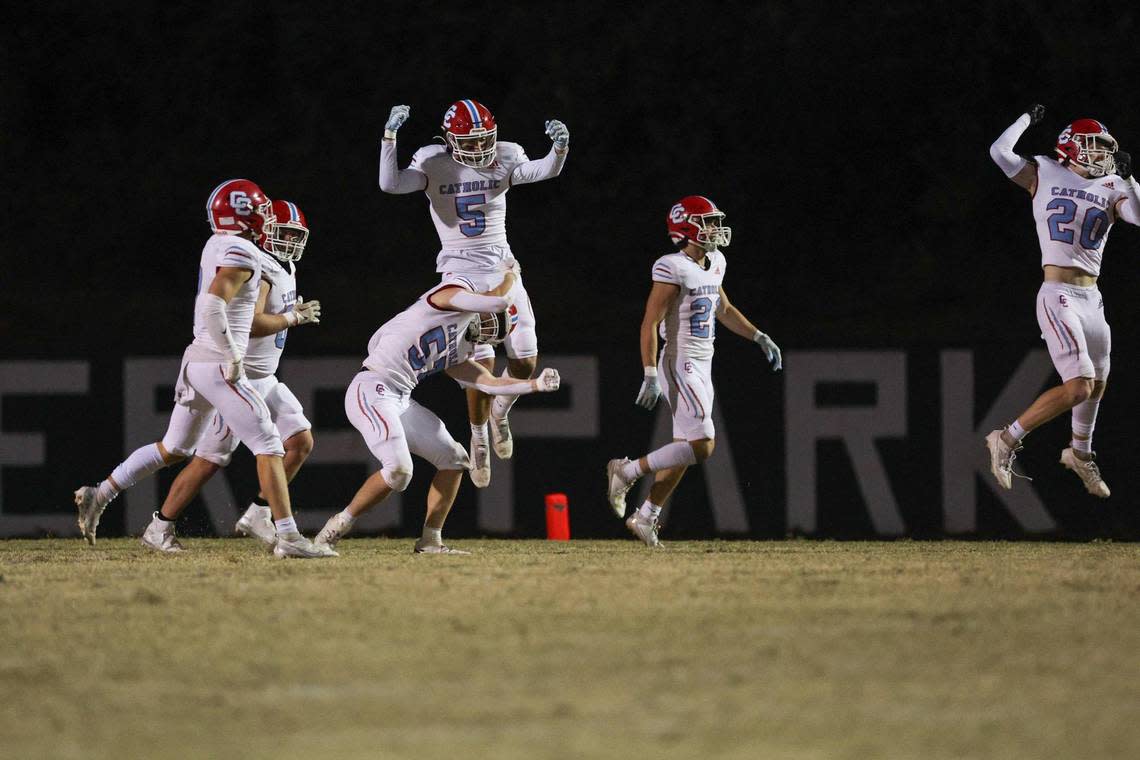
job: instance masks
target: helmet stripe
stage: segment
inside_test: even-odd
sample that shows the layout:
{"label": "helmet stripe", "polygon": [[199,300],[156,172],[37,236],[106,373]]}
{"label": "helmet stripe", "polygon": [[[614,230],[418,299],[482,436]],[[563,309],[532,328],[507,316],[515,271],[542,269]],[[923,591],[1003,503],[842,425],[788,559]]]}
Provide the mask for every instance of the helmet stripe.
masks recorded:
{"label": "helmet stripe", "polygon": [[286,201],[290,212],[290,222],[299,222],[299,214],[297,208],[294,203]]}
{"label": "helmet stripe", "polygon": [[482,125],[481,119],[478,111],[473,101],[469,99],[466,99],[462,101],[470,112],[474,127],[478,127]]}

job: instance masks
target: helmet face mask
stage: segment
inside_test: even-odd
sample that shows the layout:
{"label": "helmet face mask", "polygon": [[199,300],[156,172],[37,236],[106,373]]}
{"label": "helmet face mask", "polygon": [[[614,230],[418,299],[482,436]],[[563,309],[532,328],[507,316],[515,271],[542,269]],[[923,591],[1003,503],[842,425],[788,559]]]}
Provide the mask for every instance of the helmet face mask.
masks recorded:
{"label": "helmet face mask", "polygon": [[274,221],[265,225],[261,247],[276,258],[284,262],[295,262],[300,260],[304,252],[309,233],[305,216],[295,204],[287,201],[277,200],[273,202]]}
{"label": "helmet face mask", "polygon": [[668,234],[673,243],[680,249],[691,242],[708,252],[731,244],[731,228],[723,225],[725,214],[717,208],[713,202],[704,196],[688,196],[677,203],[671,208],[667,221]]}
{"label": "helmet face mask", "polygon": [[1115,173],[1116,169],[1114,155],[1119,149],[1117,141],[1111,135],[1103,124],[1093,119],[1080,119],[1069,125],[1058,137],[1055,150],[1060,160],[1082,167],[1090,177],[1100,177]]}
{"label": "helmet face mask", "polygon": [[446,143],[454,161],[473,168],[487,168],[495,162],[497,151],[497,127],[494,117],[486,107],[474,100],[466,99],[452,104],[444,115],[442,125]]}
{"label": "helmet face mask", "polygon": [[476,313],[468,326],[466,334],[468,341],[474,344],[485,344],[495,346],[501,344],[517,325],[517,310],[513,305],[507,311],[492,313]]}

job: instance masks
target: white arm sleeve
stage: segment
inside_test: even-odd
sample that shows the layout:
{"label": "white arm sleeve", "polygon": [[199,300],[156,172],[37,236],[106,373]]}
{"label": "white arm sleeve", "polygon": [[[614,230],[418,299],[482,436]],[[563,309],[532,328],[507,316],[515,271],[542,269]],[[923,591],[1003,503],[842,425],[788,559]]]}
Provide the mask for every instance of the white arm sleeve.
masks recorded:
{"label": "white arm sleeve", "polygon": [[500,385],[486,384],[482,382],[476,382],[471,384],[459,383],[462,385],[473,387],[480,391],[489,395],[524,395],[533,393],[535,389],[531,380],[520,380],[519,381],[504,385]]}
{"label": "white arm sleeve", "polygon": [[527,161],[515,167],[511,174],[511,185],[531,183],[557,177],[561,171],[566,159],[568,148],[560,152],[553,146],[549,153],[542,159]]}
{"label": "white arm sleeve", "polygon": [[1125,193],[1123,201],[1119,206],[1119,215],[1122,220],[1134,225],[1140,226],[1140,185],[1134,176],[1130,176],[1128,180],[1129,191]]}
{"label": "white arm sleeve", "polygon": [[1021,136],[1031,124],[1030,116],[1027,112],[1005,130],[991,146],[989,151],[992,159],[1002,170],[1008,178],[1012,178],[1027,165],[1027,160],[1013,151],[1014,147]]}
{"label": "white arm sleeve", "polygon": [[426,174],[416,169],[398,170],[397,161],[396,140],[382,140],[379,169],[379,185],[382,191],[395,194],[403,194],[426,190],[428,179]]}
{"label": "white arm sleeve", "polygon": [[242,359],[230,332],[226,312],[226,302],[221,298],[209,292],[201,296],[197,302],[198,315],[214,343],[230,362]]}
{"label": "white arm sleeve", "polygon": [[505,311],[511,303],[507,298],[476,294],[463,290],[459,290],[451,295],[450,303],[454,310],[473,312],[494,313]]}

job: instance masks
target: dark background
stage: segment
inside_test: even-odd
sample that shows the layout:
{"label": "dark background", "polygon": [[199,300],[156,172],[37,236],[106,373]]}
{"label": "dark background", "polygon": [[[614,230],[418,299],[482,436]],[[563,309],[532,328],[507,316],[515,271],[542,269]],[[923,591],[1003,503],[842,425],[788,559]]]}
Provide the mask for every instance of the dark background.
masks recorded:
{"label": "dark background", "polygon": [[[400,164],[436,134],[444,109],[461,96],[479,99],[496,114],[502,139],[520,142],[534,158],[547,152],[543,120],[560,117],[571,131],[571,154],[560,178],[510,192],[509,235],[538,314],[540,345],[546,352],[598,354],[627,386],[606,395],[633,398],[639,378],[637,335],[652,260],[669,250],[663,222],[669,206],[682,195],[704,193],[726,211],[734,233],[726,289],[738,306],[789,351],[808,348],[974,347],[980,354],[1039,346],[1032,301],[1041,276],[1028,199],[988,159],[987,146],[1033,101],[1047,105],[1046,119],[1019,143],[1021,153],[1047,153],[1065,123],[1085,115],[1105,121],[1127,151],[1140,152],[1135,10],[1027,2],[982,4],[771,2],[728,4],[550,4],[341,3],[334,6],[283,3],[174,5],[41,3],[0,23],[0,164],[2,172],[0,359],[180,353],[190,336],[196,267],[206,236],[204,200],[219,180],[243,175],[307,212],[313,235],[299,273],[301,294],[323,301],[322,325],[289,338],[291,355],[363,353],[370,332],[433,283],[437,239],[422,195],[383,195],[376,182],[379,141],[390,105],[409,103],[413,115],[400,133]],[[1114,331],[1113,379],[1134,373],[1138,231],[1120,223],[1110,238],[1101,285]],[[749,362],[721,359],[728,350],[755,350],[727,335],[719,343],[717,385],[750,373]],[[1129,396],[1110,388],[1104,416],[1131,416]],[[632,407],[612,405],[615,418],[634,413]]]}

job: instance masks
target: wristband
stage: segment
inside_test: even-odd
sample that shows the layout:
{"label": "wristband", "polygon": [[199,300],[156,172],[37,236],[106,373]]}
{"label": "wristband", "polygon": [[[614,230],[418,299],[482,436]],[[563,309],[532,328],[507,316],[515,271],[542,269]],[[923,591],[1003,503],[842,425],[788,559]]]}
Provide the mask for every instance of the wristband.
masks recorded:
{"label": "wristband", "polygon": [[752,338],[752,341],[756,343],[760,343],[763,337],[766,337],[765,333],[757,329],[755,333]]}
{"label": "wristband", "polygon": [[283,313],[286,320],[288,327],[294,327],[298,324],[300,319],[299,314],[295,311],[291,310],[291,311]]}
{"label": "wristband", "polygon": [[383,139],[386,140],[393,140],[393,141],[397,139],[397,134],[395,130],[385,129]]}
{"label": "wristband", "polygon": [[656,367],[651,367],[647,366],[643,368],[645,377],[657,377],[658,373]]}

